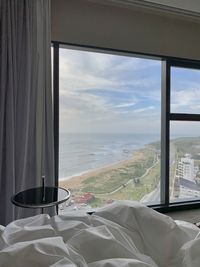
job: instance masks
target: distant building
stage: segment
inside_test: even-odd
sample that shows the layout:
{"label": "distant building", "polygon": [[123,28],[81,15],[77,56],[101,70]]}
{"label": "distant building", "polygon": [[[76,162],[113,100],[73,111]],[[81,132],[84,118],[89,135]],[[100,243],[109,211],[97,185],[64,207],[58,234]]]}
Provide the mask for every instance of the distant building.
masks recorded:
{"label": "distant building", "polygon": [[95,196],[91,193],[87,192],[89,193],[86,193],[79,197],[75,199],[75,202],[79,204],[85,203],[89,203],[95,199]]}
{"label": "distant building", "polygon": [[194,181],[195,173],[194,163],[194,159],[192,159],[190,154],[186,154],[184,158],[181,158],[180,162],[178,164],[178,174],[179,178],[182,178],[190,181]]}

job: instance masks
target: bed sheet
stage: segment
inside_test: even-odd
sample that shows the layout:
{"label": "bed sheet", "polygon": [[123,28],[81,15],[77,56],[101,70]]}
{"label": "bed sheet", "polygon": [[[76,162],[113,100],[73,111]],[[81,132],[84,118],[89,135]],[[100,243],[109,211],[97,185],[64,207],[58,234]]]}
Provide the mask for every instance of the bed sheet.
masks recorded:
{"label": "bed sheet", "polygon": [[0,266],[13,267],[30,266],[55,266],[59,267],[64,266],[71,267],[76,266],[83,267],[87,266],[92,267],[193,267],[200,267],[200,241],[199,228],[189,223],[174,220],[167,216],[159,213],[137,202],[129,201],[119,201],[98,210],[94,214],[90,215],[84,212],[76,211],[53,217],[44,214],[15,221],[5,227],[0,227]]}

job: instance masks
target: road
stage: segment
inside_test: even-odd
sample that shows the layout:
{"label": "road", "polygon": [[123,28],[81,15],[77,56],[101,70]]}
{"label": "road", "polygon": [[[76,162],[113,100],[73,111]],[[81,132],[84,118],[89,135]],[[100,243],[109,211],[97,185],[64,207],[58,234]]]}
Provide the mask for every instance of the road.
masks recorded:
{"label": "road", "polygon": [[159,182],[156,188],[151,192],[143,197],[140,201],[140,202],[145,203],[152,203],[150,204],[156,203],[156,204],[160,202],[160,182]]}
{"label": "road", "polygon": [[143,175],[139,177],[133,178],[128,181],[122,185],[120,186],[116,189],[110,192],[106,193],[94,194],[97,196],[106,196],[111,195],[126,187],[128,184],[132,183],[134,179],[141,179],[145,177],[147,174],[148,176],[148,174],[152,168],[154,168],[159,161],[158,160],[150,167],[149,167]]}
{"label": "road", "polygon": [[180,186],[182,186],[188,189],[193,190],[200,191],[200,186],[198,185],[194,182],[186,179],[180,178]]}

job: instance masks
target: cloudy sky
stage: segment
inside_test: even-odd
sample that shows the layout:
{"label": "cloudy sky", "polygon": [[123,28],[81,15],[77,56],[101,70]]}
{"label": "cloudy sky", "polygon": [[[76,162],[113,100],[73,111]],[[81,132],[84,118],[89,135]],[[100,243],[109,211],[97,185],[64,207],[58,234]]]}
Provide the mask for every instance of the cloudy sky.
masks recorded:
{"label": "cloudy sky", "polygon": [[[60,49],[60,128],[61,132],[75,133],[73,132],[84,133],[146,133],[160,135],[161,100],[161,62],[156,60],[151,60],[125,56],[66,49]],[[171,112],[180,112],[199,113],[200,107],[200,89],[200,75],[199,71],[191,71],[174,68],[172,71],[172,90],[171,97],[172,101]],[[174,132],[181,128],[175,126]]]}
{"label": "cloudy sky", "polygon": [[172,79],[171,80],[171,97],[172,103],[171,108],[171,112],[188,113],[200,113],[200,72],[199,70],[179,68],[172,68],[171,75]]}
{"label": "cloudy sky", "polygon": [[[200,72],[199,70],[179,68],[172,68],[171,71],[171,112],[175,113],[179,113],[200,114]],[[171,122],[171,135],[186,136],[200,136],[200,122],[185,122],[181,121],[177,122]]]}

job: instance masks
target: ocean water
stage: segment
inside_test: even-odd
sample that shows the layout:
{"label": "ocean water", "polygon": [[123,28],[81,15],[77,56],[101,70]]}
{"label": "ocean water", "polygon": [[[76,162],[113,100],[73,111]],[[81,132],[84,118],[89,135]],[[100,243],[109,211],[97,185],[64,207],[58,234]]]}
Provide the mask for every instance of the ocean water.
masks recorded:
{"label": "ocean water", "polygon": [[59,138],[59,179],[65,179],[75,175],[83,174],[89,171],[97,169],[129,158],[133,155],[134,151],[140,148],[144,147],[144,145],[159,140],[159,136],[148,134],[102,134],[73,134],[61,133]]}

